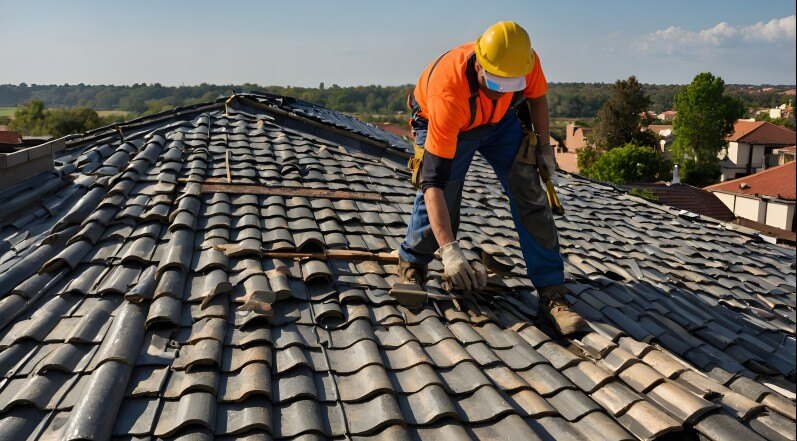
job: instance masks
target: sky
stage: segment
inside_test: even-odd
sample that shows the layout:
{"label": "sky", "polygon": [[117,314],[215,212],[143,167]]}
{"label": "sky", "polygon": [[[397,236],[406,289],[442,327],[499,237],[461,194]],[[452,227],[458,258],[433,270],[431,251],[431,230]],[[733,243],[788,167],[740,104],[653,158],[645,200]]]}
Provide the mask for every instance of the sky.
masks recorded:
{"label": "sky", "polygon": [[708,71],[733,84],[796,84],[795,0],[701,0],[653,2],[619,0],[603,1],[418,0],[325,1],[291,0],[270,1],[200,0],[70,1],[0,0],[0,84],[109,84],[160,83],[165,85],[226,84],[252,83],[266,85],[317,87],[321,82],[332,86],[414,84],[425,66],[451,47],[473,40],[492,24],[503,19],[517,21],[528,31],[549,82],[611,82],[634,75],[643,83],[686,84],[698,73]]}

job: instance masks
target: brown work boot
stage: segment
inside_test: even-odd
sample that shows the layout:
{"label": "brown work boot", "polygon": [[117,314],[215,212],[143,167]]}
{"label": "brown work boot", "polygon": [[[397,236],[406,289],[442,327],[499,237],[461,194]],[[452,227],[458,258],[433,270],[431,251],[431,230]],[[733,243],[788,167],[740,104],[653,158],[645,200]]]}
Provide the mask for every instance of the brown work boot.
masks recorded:
{"label": "brown work boot", "polygon": [[402,283],[413,283],[422,286],[424,282],[426,274],[426,267],[408,262],[404,261],[399,255],[398,271],[399,281]]}
{"label": "brown work boot", "polygon": [[569,335],[581,331],[586,331],[588,326],[584,319],[570,309],[570,306],[564,298],[564,294],[567,293],[567,288],[563,285],[552,285],[539,290],[539,312],[549,319],[559,333],[563,335]]}

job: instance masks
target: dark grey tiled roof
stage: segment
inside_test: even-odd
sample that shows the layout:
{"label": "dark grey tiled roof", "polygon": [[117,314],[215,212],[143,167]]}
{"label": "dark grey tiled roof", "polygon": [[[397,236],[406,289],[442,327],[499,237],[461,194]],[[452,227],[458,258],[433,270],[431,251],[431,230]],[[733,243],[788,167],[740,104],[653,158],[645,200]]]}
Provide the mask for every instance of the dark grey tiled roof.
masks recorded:
{"label": "dark grey tiled roof", "polygon": [[411,148],[403,138],[394,134],[385,131],[348,115],[338,112],[329,110],[321,106],[301,100],[285,97],[277,97],[266,94],[253,94],[252,97],[258,100],[281,108],[292,113],[310,118],[355,133],[387,143],[392,147],[403,151],[410,152]]}
{"label": "dark grey tiled roof", "polygon": [[[276,98],[250,95],[124,126],[122,132],[100,131],[71,145],[58,160],[59,171],[0,195],[0,439],[214,438],[355,438],[376,436],[391,439],[650,439],[662,436],[702,436],[709,439],[792,439],[795,431],[795,292],[794,253],[699,218],[688,218],[603,185],[563,174],[557,184],[568,215],[558,220],[574,308],[590,321],[593,331],[577,341],[558,338],[536,319],[536,294],[526,278],[506,202],[490,169],[481,158],[474,163],[466,185],[460,236],[466,249],[499,251],[516,265],[501,294],[458,309],[450,303],[433,301],[418,311],[397,305],[386,292],[395,281],[394,266],[373,262],[274,259],[262,257],[263,250],[310,251],[341,248],[388,253],[401,242],[413,196],[400,154],[370,134],[371,143],[314,124],[349,120],[326,110],[288,112]],[[427,289],[439,291],[437,263]]]}

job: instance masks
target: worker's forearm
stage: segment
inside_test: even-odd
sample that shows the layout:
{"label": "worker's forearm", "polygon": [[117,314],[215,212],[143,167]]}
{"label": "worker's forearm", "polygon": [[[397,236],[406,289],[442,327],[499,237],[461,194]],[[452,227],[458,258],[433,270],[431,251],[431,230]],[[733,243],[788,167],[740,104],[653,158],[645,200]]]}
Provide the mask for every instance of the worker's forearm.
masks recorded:
{"label": "worker's forearm", "polygon": [[549,111],[547,97],[548,96],[544,95],[543,96],[529,100],[531,107],[531,112],[532,122],[535,131],[540,137],[541,143],[545,144],[549,143],[550,137],[550,130]]}
{"label": "worker's forearm", "polygon": [[440,188],[432,187],[424,190],[424,199],[431,228],[437,242],[441,246],[449,243],[455,240],[447,207],[443,190]]}

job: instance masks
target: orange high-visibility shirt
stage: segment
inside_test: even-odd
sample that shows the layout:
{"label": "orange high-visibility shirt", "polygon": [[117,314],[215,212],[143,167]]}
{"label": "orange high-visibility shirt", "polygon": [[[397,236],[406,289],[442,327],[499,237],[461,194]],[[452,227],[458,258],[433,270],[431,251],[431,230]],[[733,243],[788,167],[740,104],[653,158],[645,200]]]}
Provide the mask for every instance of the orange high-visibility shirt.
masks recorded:
{"label": "orange high-visibility shirt", "polygon": [[[419,115],[429,121],[429,126],[424,148],[435,155],[447,159],[452,159],[455,155],[458,133],[486,124],[499,122],[504,116],[512,102],[513,93],[506,93],[493,103],[480,89],[476,109],[476,115],[472,124],[468,125],[471,116],[469,107],[470,87],[465,73],[469,57],[474,53],[474,42],[469,42],[453,49],[425,68],[414,90],[414,98],[421,108]],[[532,69],[526,76],[526,87],[522,94],[527,98],[539,98],[547,92],[547,83],[537,54],[533,52],[534,64]],[[429,72],[434,67],[431,77]]]}

